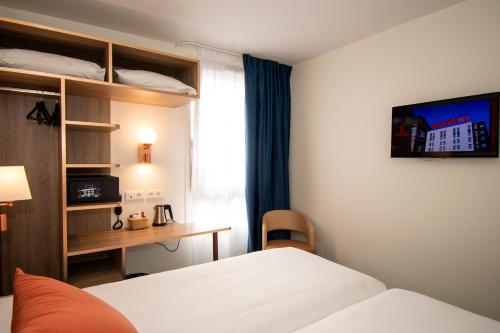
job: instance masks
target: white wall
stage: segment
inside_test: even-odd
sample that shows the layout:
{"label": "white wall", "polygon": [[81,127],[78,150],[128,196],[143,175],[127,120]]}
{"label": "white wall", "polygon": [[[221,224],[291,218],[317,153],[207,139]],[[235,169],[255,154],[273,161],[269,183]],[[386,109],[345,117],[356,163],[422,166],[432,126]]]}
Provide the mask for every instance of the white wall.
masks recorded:
{"label": "white wall", "polygon": [[[111,122],[121,124],[121,129],[112,133],[112,163],[121,163],[121,168],[113,170],[113,174],[120,177],[120,191],[130,190],[165,189],[165,200],[139,203],[124,202],[122,219],[126,224],[126,218],[129,213],[140,210],[145,211],[152,218],[154,205],[163,202],[172,204],[175,218],[180,222],[184,222],[186,217],[186,161],[188,126],[188,105],[176,109],[117,102],[111,102]],[[17,19],[125,42],[165,51],[191,56],[195,55],[194,49],[188,48],[177,48],[171,43],[150,39],[76,22],[0,6],[0,16]],[[187,266],[192,263],[191,243],[190,239],[183,239],[178,252],[168,253],[156,244],[127,249],[127,273],[142,272],[152,273]],[[153,147],[153,163],[148,166],[137,164],[138,130],[143,127],[153,127],[158,134],[158,141]],[[169,248],[175,248],[176,242],[168,242]]]}
{"label": "white wall", "polygon": [[[111,162],[120,164],[120,168],[113,169],[113,175],[120,177],[120,187],[122,192],[129,190],[165,189],[165,199],[153,200],[125,201],[122,204],[123,210],[122,220],[127,227],[127,216],[138,211],[145,211],[151,222],[154,216],[154,205],[168,203],[172,205],[174,217],[178,222],[184,222],[186,218],[186,169],[188,137],[188,105],[175,109],[145,105],[117,102],[111,102],[111,122],[120,124],[121,129],[112,133],[111,138]],[[152,273],[186,266],[191,264],[191,244],[189,239],[185,239],[176,253],[168,253],[158,245],[142,246],[127,249],[127,273],[142,272]],[[158,135],[158,139],[152,147],[152,163],[148,165],[144,164],[138,164],[138,133],[140,129],[146,127],[154,128]],[[177,241],[166,243],[170,249],[174,249]]]}
{"label": "white wall", "polygon": [[500,320],[500,159],[447,159],[435,160],[390,158],[391,110],[393,106],[495,91],[500,90],[500,0],[472,0],[419,19],[294,66],[292,77],[291,184],[292,208],[307,213],[317,227],[319,254],[378,278],[391,287],[401,287],[417,291]]}

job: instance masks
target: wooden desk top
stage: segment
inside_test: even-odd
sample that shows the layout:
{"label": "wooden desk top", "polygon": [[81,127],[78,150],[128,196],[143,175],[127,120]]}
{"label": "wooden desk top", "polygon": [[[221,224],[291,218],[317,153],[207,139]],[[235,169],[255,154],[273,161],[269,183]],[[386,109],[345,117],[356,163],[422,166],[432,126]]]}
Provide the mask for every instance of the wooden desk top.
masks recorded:
{"label": "wooden desk top", "polygon": [[115,230],[68,237],[68,256],[74,256],[84,254],[116,249],[121,248],[148,244],[156,242],[166,241],[175,239],[207,234],[231,230],[231,227],[224,227],[216,228],[195,224],[183,224],[173,223],[162,227],[151,227],[144,229],[131,231],[127,230]]}

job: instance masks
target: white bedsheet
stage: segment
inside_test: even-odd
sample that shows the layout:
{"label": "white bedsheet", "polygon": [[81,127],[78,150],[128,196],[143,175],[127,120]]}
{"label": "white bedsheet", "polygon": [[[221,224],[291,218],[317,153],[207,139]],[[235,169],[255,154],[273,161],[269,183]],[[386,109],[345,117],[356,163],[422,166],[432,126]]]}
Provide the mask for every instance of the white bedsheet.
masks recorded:
{"label": "white bedsheet", "polygon": [[328,332],[343,333],[500,333],[500,322],[495,321],[429,297],[409,291],[397,289],[391,289],[359,303],[337,312],[297,332],[304,333],[324,333]]}
{"label": "white bedsheet", "polygon": [[[385,286],[378,280],[306,252],[290,248],[263,251],[210,263],[119,282],[85,289],[120,310],[132,322],[139,332],[291,332],[306,326],[336,311],[375,295],[385,290]],[[0,327],[8,327],[9,323],[3,322]]]}
{"label": "white bedsheet", "polygon": [[12,314],[12,305],[13,299],[10,295],[5,297],[0,297],[0,332],[3,333],[10,332],[10,326]]}

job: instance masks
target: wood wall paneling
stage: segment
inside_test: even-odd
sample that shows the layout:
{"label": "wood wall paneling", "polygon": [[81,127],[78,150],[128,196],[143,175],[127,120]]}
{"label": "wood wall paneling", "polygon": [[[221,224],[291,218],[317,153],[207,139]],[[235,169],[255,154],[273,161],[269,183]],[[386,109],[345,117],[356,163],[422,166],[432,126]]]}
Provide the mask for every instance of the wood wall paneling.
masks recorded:
{"label": "wood wall paneling", "polygon": [[[3,279],[6,286],[5,292],[10,293],[10,287],[16,266],[30,273],[59,278],[59,258],[60,254],[59,221],[60,202],[59,191],[59,157],[58,128],[35,124],[35,122],[26,120],[25,116],[34,106],[38,98],[11,94],[0,93],[0,165],[24,165],[32,195],[32,200],[16,202],[14,206],[8,209],[8,229],[5,235],[6,243],[2,252],[2,265],[7,268]],[[48,108],[51,112],[55,103],[55,99],[44,98]]]}
{"label": "wood wall paneling", "polygon": [[90,233],[103,231],[107,231],[111,230],[111,226],[110,209],[101,209],[99,210],[94,210],[76,211],[68,212],[68,235],[78,235]]}
{"label": "wood wall paneling", "polygon": [[[110,151],[111,143],[109,133],[94,131],[90,131],[75,129],[71,129],[67,131],[67,164],[100,163],[110,163]],[[110,100],[72,96],[67,96],[67,120],[88,121],[106,123],[110,122]]]}

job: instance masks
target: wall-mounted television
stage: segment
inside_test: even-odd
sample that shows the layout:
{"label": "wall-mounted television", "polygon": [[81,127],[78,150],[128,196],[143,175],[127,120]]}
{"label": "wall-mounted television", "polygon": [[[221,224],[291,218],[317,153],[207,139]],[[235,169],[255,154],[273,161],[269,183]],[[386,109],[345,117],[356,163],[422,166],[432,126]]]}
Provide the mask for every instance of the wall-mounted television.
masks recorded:
{"label": "wall-mounted television", "polygon": [[392,126],[391,157],[498,157],[499,101],[500,92],[485,94],[403,106],[393,107],[392,114]]}

